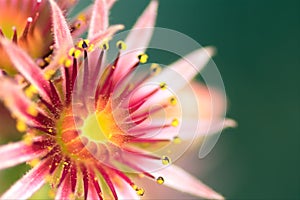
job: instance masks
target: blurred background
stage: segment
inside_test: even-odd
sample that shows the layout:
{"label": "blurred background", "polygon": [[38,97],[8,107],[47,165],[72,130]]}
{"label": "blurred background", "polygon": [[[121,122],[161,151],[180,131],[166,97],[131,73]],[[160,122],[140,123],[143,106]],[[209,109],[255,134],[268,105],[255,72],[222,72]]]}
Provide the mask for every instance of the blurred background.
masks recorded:
{"label": "blurred background", "polygon": [[[158,15],[157,26],[176,30],[185,34],[196,40],[202,45],[214,45],[218,50],[218,54],[213,58],[223,78],[229,102],[228,116],[237,120],[239,126],[234,129],[225,130],[214,149],[206,158],[199,160],[196,151],[188,167],[195,166],[200,169],[192,172],[204,182],[222,194],[228,199],[300,199],[300,108],[299,74],[300,70],[300,0],[294,0],[249,0],[245,1],[235,0],[161,0]],[[112,10],[111,17],[111,24],[123,23],[128,29],[132,26],[147,4],[148,0],[125,1],[119,0]],[[21,175],[14,174],[14,169],[10,169],[10,175],[2,178],[8,185]],[[81,1],[77,9],[81,9],[92,1]],[[12,122],[3,122],[4,118],[2,114],[0,130],[6,132],[4,124]],[[0,190],[8,188],[4,186]],[[25,169],[26,165],[20,168]],[[2,139],[2,144],[6,141]]]}

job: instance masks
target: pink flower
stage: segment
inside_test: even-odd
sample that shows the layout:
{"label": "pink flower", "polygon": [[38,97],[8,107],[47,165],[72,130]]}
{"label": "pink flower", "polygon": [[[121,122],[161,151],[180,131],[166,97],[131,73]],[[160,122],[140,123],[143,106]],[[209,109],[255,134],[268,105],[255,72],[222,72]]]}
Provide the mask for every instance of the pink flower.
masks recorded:
{"label": "pink flower", "polygon": [[[5,38],[0,38],[0,43],[14,66],[27,82],[21,85],[14,79],[1,75],[0,96],[17,121],[17,130],[26,133],[22,141],[0,147],[0,170],[26,162],[32,166],[31,170],[2,195],[1,199],[21,199],[28,198],[48,182],[54,190],[56,199],[72,199],[76,198],[93,199],[137,199],[151,188],[141,188],[135,183],[136,179],[148,178],[156,182],[203,198],[216,199],[224,198],[183,170],[171,163],[171,156],[165,155],[157,156],[157,150],[178,141],[179,131],[189,131],[188,126],[187,129],[180,127],[181,119],[175,115],[167,116],[163,120],[156,114],[166,109],[175,110],[180,108],[177,102],[181,101],[167,91],[168,83],[172,78],[163,70],[160,75],[165,81],[145,87],[160,70],[159,65],[152,65],[149,72],[133,81],[128,81],[138,66],[144,64],[148,57],[142,48],[125,55],[121,54],[126,48],[131,50],[148,44],[152,34],[151,29],[143,29],[154,26],[158,4],[157,1],[152,1],[137,22],[134,28],[140,28],[140,32],[131,32],[125,42],[118,42],[119,54],[111,64],[106,64],[105,60],[109,46],[108,42],[116,31],[123,29],[122,24],[109,27],[108,20],[109,9],[115,0],[97,0],[85,13],[89,23],[88,40],[80,40],[74,46],[74,29],[70,29],[66,20],[58,4],[53,0],[49,0],[51,6],[54,41],[54,53],[49,65],[43,70],[25,50]],[[199,69],[203,67],[213,53],[213,48],[208,47],[191,53],[185,57]],[[182,60],[171,65],[169,69],[179,72],[188,83],[196,74],[196,70],[186,62]],[[213,131],[220,131],[224,126],[221,119]],[[160,108],[148,109],[153,104],[160,104]],[[183,140],[191,140],[192,136],[187,135]],[[180,85],[177,90],[183,89],[184,85]],[[199,135],[203,134],[201,128]],[[194,121],[198,120],[196,115]]]}
{"label": "pink flower", "polygon": [[[21,48],[27,52],[33,59],[37,60],[40,66],[42,67],[46,65],[49,58],[48,56],[51,54],[51,48],[49,48],[53,43],[53,39],[51,33],[51,12],[48,8],[47,1],[37,0],[14,0],[10,1],[0,1],[0,37],[6,37],[10,39]],[[8,74],[13,74],[17,72],[14,68],[7,55],[0,45],[0,58],[1,56],[0,64],[0,68],[5,70]],[[66,1],[60,0],[57,1],[59,5],[62,9],[67,10],[73,5],[75,1]],[[77,27],[79,23],[74,21],[71,27]],[[77,33],[74,30],[72,34]]]}

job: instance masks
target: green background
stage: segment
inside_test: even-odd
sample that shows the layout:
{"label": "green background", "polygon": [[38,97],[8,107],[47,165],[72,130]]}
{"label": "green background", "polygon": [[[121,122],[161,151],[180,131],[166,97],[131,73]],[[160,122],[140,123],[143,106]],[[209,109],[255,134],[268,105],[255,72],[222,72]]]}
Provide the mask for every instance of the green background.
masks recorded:
{"label": "green background", "polygon": [[[226,89],[230,104],[228,116],[237,120],[239,124],[238,128],[225,130],[216,146],[207,158],[194,162],[200,165],[199,170],[207,173],[198,172],[199,178],[229,199],[300,199],[300,115],[300,95],[299,84],[300,62],[300,0],[294,0],[185,0],[161,0],[158,15],[157,26],[176,30],[185,34],[196,40],[202,45],[213,45],[217,47],[218,53],[214,60],[220,70]],[[149,1],[141,0],[133,1],[119,1],[112,11],[111,24],[124,23],[128,29],[132,26],[136,17],[140,14]],[[208,169],[207,163],[213,163],[213,169]]]}
{"label": "green background", "polygon": [[[217,47],[218,53],[214,60],[220,70],[226,89],[230,105],[228,112],[228,116],[237,120],[239,125],[237,128],[224,131],[215,148],[205,159],[200,160],[196,159],[188,165],[199,165],[199,171],[194,172],[199,178],[229,199],[300,199],[300,124],[300,97],[299,84],[300,62],[300,0],[294,0],[185,0],[161,0],[158,15],[157,26],[176,30],[185,34],[196,40],[202,45],[213,45]],[[141,13],[149,1],[143,0],[119,0],[112,10],[111,24],[124,23],[128,29],[132,26],[135,20]],[[15,179],[20,177],[13,168],[7,171],[11,179],[6,179],[8,185],[0,188],[2,192]],[[92,1],[83,1],[79,7],[86,5]]]}

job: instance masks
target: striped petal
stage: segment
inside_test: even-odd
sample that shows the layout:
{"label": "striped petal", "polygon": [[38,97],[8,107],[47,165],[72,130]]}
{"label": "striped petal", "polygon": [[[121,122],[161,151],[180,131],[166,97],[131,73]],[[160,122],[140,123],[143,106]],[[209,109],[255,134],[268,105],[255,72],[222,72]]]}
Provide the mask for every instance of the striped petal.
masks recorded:
{"label": "striped petal", "polygon": [[[177,91],[181,89],[195,77],[206,65],[210,60],[213,55],[215,54],[215,50],[214,47],[206,47],[201,49],[200,49],[193,52],[189,54],[182,59],[172,64],[162,72],[162,73],[155,77],[151,80],[149,81],[156,82],[165,82],[173,91]],[[174,72],[181,76],[181,79],[185,82],[179,81],[174,81],[174,75],[173,77]]]}
{"label": "striped petal", "polygon": [[107,7],[110,9],[114,4],[116,1],[117,0],[106,0]]}
{"label": "striped petal", "polygon": [[53,31],[55,43],[55,47],[56,49],[69,47],[73,46],[73,41],[69,27],[67,23],[66,19],[63,14],[62,11],[54,0],[49,0],[51,6],[52,12],[53,27]]}
{"label": "striped petal", "polygon": [[157,12],[158,5],[158,1],[151,1],[151,2],[134,26],[132,31],[130,32],[125,41],[127,48],[126,50],[122,51],[118,62],[118,66],[121,66],[116,68],[116,74],[115,72],[116,77],[116,81],[120,80],[130,69],[133,66],[138,62],[138,55],[145,51],[151,39],[153,32],[153,28],[155,24]]}
{"label": "striped petal", "polygon": [[71,199],[72,190],[71,187],[71,183],[70,176],[68,175],[58,189],[56,195],[55,200],[67,200]]}
{"label": "striped petal", "polygon": [[86,32],[90,23],[92,10],[93,10],[93,5],[91,5],[89,6],[75,16],[71,21],[70,25],[72,32],[72,34],[73,38],[77,38],[81,36],[84,32]]}
{"label": "striped petal", "polygon": [[[91,13],[93,13],[94,5],[90,5],[92,6],[89,6],[82,11],[73,18],[70,24],[71,24],[72,30],[72,34],[73,38],[76,38],[83,34],[87,29],[91,21]],[[107,10],[109,10],[113,5],[116,1],[117,0],[106,0]]]}
{"label": "striped petal", "polygon": [[98,45],[105,40],[110,40],[115,33],[125,28],[124,27],[123,25],[112,25],[114,26],[110,26],[105,32],[98,33],[93,36],[90,40],[91,40],[90,42],[96,46]]}
{"label": "striped petal", "polygon": [[186,193],[188,193],[202,198],[209,199],[224,199],[224,197],[217,193],[197,179],[182,169],[174,165],[171,165],[157,172],[152,173],[158,177],[160,176],[164,178],[164,185]]}
{"label": "striped petal", "polygon": [[57,4],[61,9],[62,10],[68,10],[73,7],[78,3],[78,0],[68,0],[70,1],[62,0],[56,0]]}
{"label": "striped petal", "polygon": [[195,51],[189,54],[182,59],[172,64],[168,67],[163,70],[162,73],[152,78],[147,81],[138,89],[134,93],[131,98],[131,101],[139,101],[148,92],[153,90],[158,87],[161,83],[165,83],[167,86],[167,90],[161,90],[151,97],[147,101],[141,109],[146,108],[163,100],[175,95],[182,89],[189,84],[192,79],[201,71],[209,61],[211,57],[214,53],[214,48],[210,47],[206,47],[208,48],[203,48]]}
{"label": "striped petal", "polygon": [[15,67],[30,83],[36,87],[39,92],[39,93],[45,100],[49,100],[50,87],[48,81],[46,81],[41,69],[40,69],[26,52],[7,39],[1,38],[0,37],[0,42],[3,48],[6,52],[10,58]]}
{"label": "striped petal", "polygon": [[9,79],[4,77],[3,76],[0,80],[1,81],[0,88],[1,93],[0,94],[0,98],[5,104],[5,105],[11,112],[14,116],[21,120],[26,121],[26,124],[32,126],[41,126],[40,122],[38,122],[35,118],[35,116],[39,113],[41,113],[45,114],[43,110],[41,110],[38,106],[25,96],[21,86]]}
{"label": "striped petal", "polygon": [[114,179],[112,179],[113,182],[116,187],[116,192],[119,199],[125,200],[130,199],[130,200],[141,199],[140,196],[137,195],[136,191],[132,189],[132,186],[131,186],[126,182],[122,179],[117,177],[114,177]]}
{"label": "striped petal", "polygon": [[50,159],[48,160],[42,161],[40,164],[32,169],[24,176],[19,180],[7,191],[0,197],[0,199],[27,199],[30,197],[39,189],[44,185],[46,181],[46,177],[49,173],[49,164],[51,164]]}
{"label": "striped petal", "polygon": [[[17,165],[25,162],[39,157],[45,153],[47,151],[44,149],[40,149],[36,146],[25,144],[25,142],[19,142],[15,143],[9,144],[2,146],[0,146],[0,161],[1,165],[0,166],[0,170]],[[37,141],[41,140],[41,138],[38,138],[34,140]]]}
{"label": "striped petal", "polygon": [[88,36],[88,39],[90,39],[94,37],[95,35],[104,31],[108,28],[109,21],[108,16],[108,8],[105,0],[96,0],[93,7],[90,25]]}

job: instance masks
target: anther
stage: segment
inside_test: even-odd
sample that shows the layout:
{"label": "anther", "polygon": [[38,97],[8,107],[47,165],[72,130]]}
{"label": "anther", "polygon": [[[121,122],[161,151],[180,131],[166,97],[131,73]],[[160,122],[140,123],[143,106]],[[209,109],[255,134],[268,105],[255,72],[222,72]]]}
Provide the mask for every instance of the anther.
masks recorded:
{"label": "anther", "polygon": [[34,135],[30,133],[26,133],[23,137],[22,139],[27,146],[28,144],[28,146],[32,144],[33,143]]}
{"label": "anther", "polygon": [[167,84],[166,83],[162,83],[159,85],[162,90],[168,89],[167,88]]}
{"label": "anther", "polygon": [[27,126],[23,120],[17,120],[16,127],[19,132],[25,132],[27,128]]}
{"label": "anther", "polygon": [[175,106],[176,104],[177,106],[177,99],[175,97],[171,97],[170,100],[171,105]]}
{"label": "anther", "polygon": [[152,64],[150,68],[151,72],[152,75],[156,75],[160,73],[161,72],[161,68],[158,64],[154,63],[155,64]]}
{"label": "anther", "polygon": [[137,195],[142,196],[144,195],[145,191],[143,188],[137,188],[136,191]]}
{"label": "anther", "polygon": [[67,59],[64,60],[64,66],[68,68],[72,65],[73,61],[72,60],[67,58]]}
{"label": "anther", "polygon": [[109,48],[109,44],[107,40],[105,40],[100,46],[100,48],[104,50],[108,50]]}
{"label": "anther", "polygon": [[81,48],[85,49],[89,47],[89,40],[82,40],[78,42],[77,46],[80,48]]}
{"label": "anther", "polygon": [[164,183],[164,178],[162,177],[158,177],[156,180],[157,183],[161,185]]}
{"label": "anther", "polygon": [[179,120],[176,118],[172,120],[171,124],[173,127],[177,127],[179,124]]}
{"label": "anther", "polygon": [[169,157],[165,156],[163,156],[161,160],[162,160],[162,164],[165,165],[169,165],[171,163],[171,159]]}
{"label": "anther", "polygon": [[148,55],[144,53],[139,55],[138,56],[139,62],[143,64],[147,62],[148,60]]}
{"label": "anther", "polygon": [[73,46],[69,51],[68,55],[70,56],[74,56],[76,50]]}
{"label": "anther", "polygon": [[34,85],[30,85],[30,86],[26,88],[24,92],[25,92],[25,94],[28,98],[32,98],[34,95],[38,94],[38,90],[37,89]]}
{"label": "anther", "polygon": [[180,144],[181,143],[181,139],[177,136],[176,135],[173,139],[173,142],[176,144]]}
{"label": "anther", "polygon": [[38,115],[38,111],[35,106],[36,105],[30,105],[27,109],[27,113],[35,117]]}
{"label": "anther", "polygon": [[27,164],[31,166],[32,167],[33,167],[37,166],[40,162],[40,160],[38,159],[34,159],[32,160],[27,162]]}
{"label": "anther", "polygon": [[126,50],[127,48],[127,44],[126,46],[125,42],[122,41],[118,41],[116,44],[117,48],[119,48],[121,50]]}
{"label": "anther", "polygon": [[44,73],[44,77],[46,80],[50,80],[55,73],[55,70],[50,69],[48,70]]}

